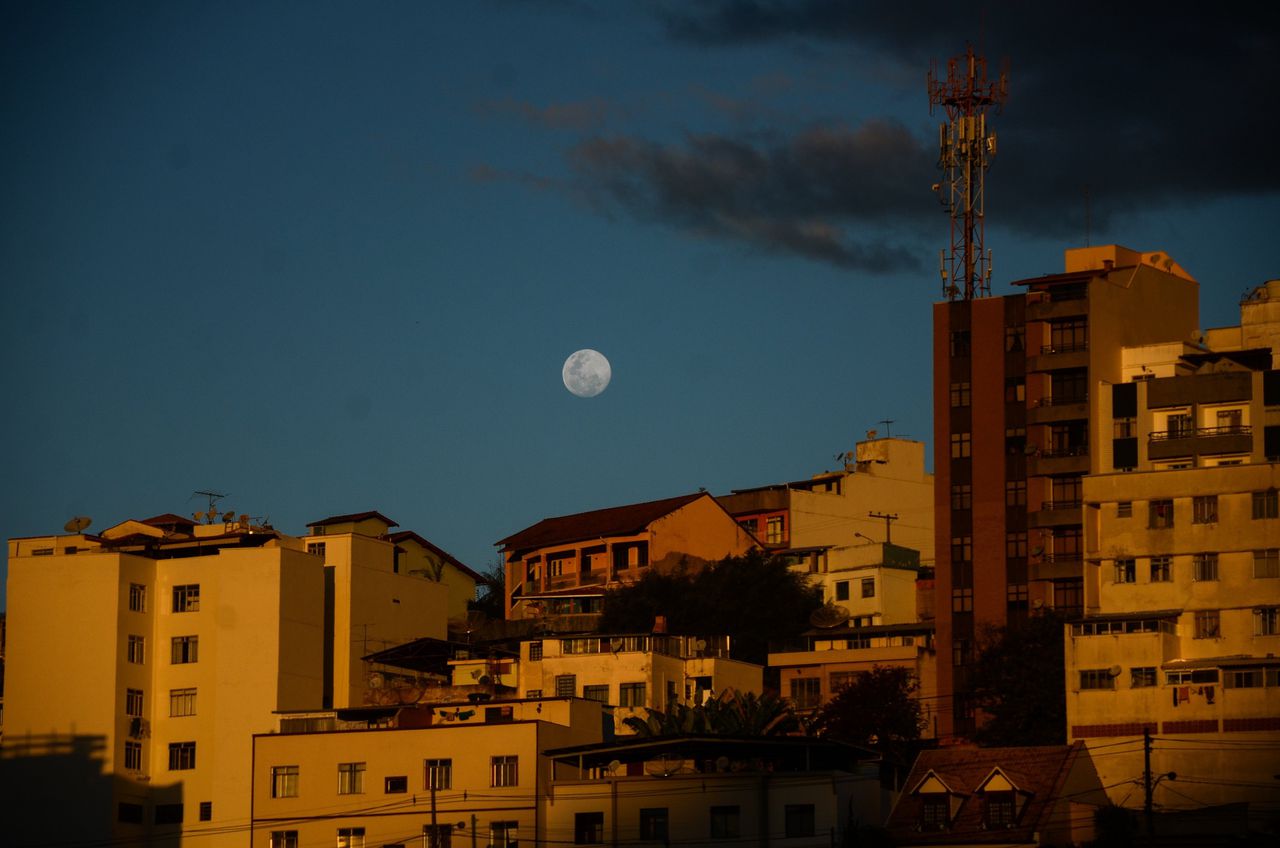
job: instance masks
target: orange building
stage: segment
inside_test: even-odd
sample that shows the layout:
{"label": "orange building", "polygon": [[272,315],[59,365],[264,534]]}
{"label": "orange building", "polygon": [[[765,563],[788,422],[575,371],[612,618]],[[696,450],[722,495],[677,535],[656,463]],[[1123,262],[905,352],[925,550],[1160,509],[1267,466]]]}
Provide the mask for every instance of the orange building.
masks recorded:
{"label": "orange building", "polygon": [[557,630],[591,629],[598,614],[605,589],[637,580],[651,569],[667,572],[683,562],[695,567],[758,548],[756,540],[706,492],[546,519],[499,541],[506,568],[506,615],[507,619],[554,618]]}
{"label": "orange building", "polygon": [[1026,293],[939,303],[934,306],[935,507],[938,674],[941,736],[967,734],[975,728],[974,711],[964,696],[966,667],[972,662],[975,636],[987,625],[1002,626],[1044,606],[1075,615],[1084,611],[1082,493],[1083,476],[1101,467],[1092,446],[1111,440],[1088,389],[1101,381],[1122,382],[1123,348],[1188,338],[1198,331],[1198,284],[1166,254],[1138,252],[1112,245],[1065,251],[1065,273],[1018,281]]}

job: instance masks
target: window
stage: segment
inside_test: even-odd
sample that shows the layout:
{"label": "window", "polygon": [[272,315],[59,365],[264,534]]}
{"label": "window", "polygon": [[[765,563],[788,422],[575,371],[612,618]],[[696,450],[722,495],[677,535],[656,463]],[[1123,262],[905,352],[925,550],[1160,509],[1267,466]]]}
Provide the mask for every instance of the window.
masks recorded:
{"label": "window", "polygon": [[1015,811],[1014,794],[1010,791],[993,791],[984,793],[983,802],[983,815],[986,826],[990,829],[1007,828],[1013,826],[1015,822]]}
{"label": "window", "polygon": [[118,803],[118,815],[117,820],[122,823],[142,824],[144,821],[144,807],[140,804],[125,802]]}
{"label": "window", "polygon": [[1173,671],[1166,673],[1166,683],[1169,685],[1218,683],[1219,675],[1217,669],[1197,669],[1199,670]]}
{"label": "window", "polygon": [[1005,329],[1005,352],[1022,352],[1025,348],[1025,327],[1021,326],[1007,326]]}
{"label": "window", "polygon": [[971,384],[968,382],[952,382],[950,385],[950,403],[951,407],[967,407],[971,405]]}
{"label": "window", "polygon": [[181,803],[157,804],[154,811],[154,819],[156,824],[180,824],[184,821],[183,810],[183,806]]}
{"label": "window", "polygon": [[584,685],[582,689],[582,696],[584,699],[596,701],[603,703],[608,703],[609,699],[609,688],[608,684],[602,684],[600,685]]}
{"label": "window", "polygon": [[1130,670],[1130,688],[1142,688],[1153,687],[1157,685],[1157,676],[1155,667],[1132,667]]}
{"label": "window", "polygon": [[949,340],[950,344],[950,355],[953,357],[966,357],[970,355],[971,347],[970,330],[956,330],[950,332]]}
{"label": "window", "polygon": [[425,774],[424,783],[424,788],[442,790],[451,788],[452,759],[426,759],[424,763]]}
{"label": "window", "polygon": [[212,821],[212,801],[204,801],[199,803],[199,821]]}
{"label": "window", "polygon": [[1149,501],[1149,529],[1166,529],[1174,526],[1173,501],[1168,499]]}
{"label": "window", "polygon": [[517,829],[518,823],[514,821],[492,821],[490,825],[490,848],[517,848]]}
{"label": "window", "polygon": [[837,581],[835,584],[835,597],[836,601],[847,601],[850,597],[849,581]]}
{"label": "window", "polygon": [[1195,555],[1193,559],[1193,580],[1200,582],[1210,582],[1218,580],[1218,553],[1201,553]]}
{"label": "window", "polygon": [[135,771],[140,771],[142,768],[142,743],[134,741],[126,741],[124,750],[125,754],[124,758],[126,770]]}
{"label": "window", "polygon": [[1248,669],[1246,670],[1227,670],[1224,675],[1223,688],[1263,688],[1265,684],[1264,673],[1262,669]]}
{"label": "window", "polygon": [[710,838],[715,839],[737,839],[740,835],[740,809],[738,805],[727,806],[711,806],[710,811]]}
{"label": "window", "polygon": [[1079,690],[1113,690],[1115,686],[1114,680],[1108,669],[1081,669],[1079,673]]}
{"label": "window", "polygon": [[365,827],[349,827],[337,829],[337,848],[365,848]]}
{"label": "window", "polygon": [[945,829],[949,823],[950,804],[948,795],[943,793],[922,794],[922,828],[926,830],[938,830]]}
{"label": "window", "polygon": [[1273,548],[1271,549],[1257,550],[1253,551],[1254,563],[1254,578],[1273,578],[1280,577],[1280,549]]}
{"label": "window", "polygon": [[285,831],[271,831],[270,838],[269,848],[298,848],[298,833],[295,829]]}
{"label": "window", "polygon": [[646,684],[643,682],[633,682],[620,684],[620,692],[619,705],[623,707],[641,707],[645,705],[646,695]]}
{"label": "window", "polygon": [[782,544],[785,540],[784,521],[782,516],[774,516],[766,519],[766,543],[773,544]]}
{"label": "window", "polygon": [[952,562],[968,562],[972,561],[972,536],[963,536],[961,537],[953,537],[951,544],[951,558]]}
{"label": "window", "polygon": [[1236,409],[1222,409],[1216,410],[1215,421],[1219,433],[1237,433],[1241,431],[1243,424],[1243,410],[1238,408]]}
{"label": "window", "polygon": [[297,797],[299,784],[299,765],[287,765],[285,766],[275,766],[271,768],[272,780],[271,798]]}
{"label": "window", "polygon": [[796,709],[812,709],[819,706],[821,699],[821,679],[817,677],[796,677],[790,681],[791,699]]}
{"label": "window", "polygon": [[1194,638],[1198,639],[1217,638],[1220,634],[1219,610],[1202,610],[1194,612]]}
{"label": "window", "polygon": [[785,838],[813,837],[816,831],[815,820],[815,809],[813,804],[787,804],[784,809]]}
{"label": "window", "polygon": [[1280,492],[1274,489],[1263,491],[1252,492],[1252,519],[1257,520],[1272,519],[1280,517]]}
{"label": "window", "polygon": [[1021,403],[1025,402],[1025,380],[1020,377],[1014,377],[1005,379],[1005,401],[1008,403]]}
{"label": "window", "polygon": [[954,510],[967,510],[972,508],[972,485],[966,483],[962,484],[953,484],[951,487],[951,508]]}
{"label": "window", "polygon": [[576,675],[568,674],[570,675],[557,675],[555,678],[555,688],[557,697],[573,697],[576,693]]}
{"label": "window", "polygon": [[530,661],[541,661],[543,658],[543,641],[534,641],[529,643],[529,648],[528,655]]}
{"label": "window", "polygon": [[306,544],[307,553],[318,556],[322,559],[326,559],[327,547],[325,542],[314,542]]}
{"label": "window", "polygon": [[184,717],[196,715],[196,696],[197,690],[193,688],[183,688],[170,690],[170,706],[169,713],[170,717]]}
{"label": "window", "polygon": [[1028,552],[1028,537],[1026,531],[1020,531],[1006,534],[1006,557],[1014,559],[1026,557]]}
{"label": "window", "polygon": [[1280,635],[1280,609],[1271,607],[1267,608],[1257,608],[1253,610],[1254,630],[1254,636],[1271,636]]}
{"label": "window", "polygon": [[196,745],[195,741],[170,743],[168,747],[169,753],[168,766],[169,770],[190,770],[196,768]]}
{"label": "window", "polygon": [[875,578],[861,578],[861,598],[875,598]]}
{"label": "window", "polygon": [[195,663],[198,659],[198,635],[172,637],[171,644],[171,664],[178,664]]}
{"label": "window", "polygon": [[1024,480],[1006,482],[1005,488],[1006,490],[1006,506],[1014,507],[1026,505],[1026,482]]}
{"label": "window", "polygon": [[1132,501],[1123,501],[1116,504],[1116,518],[1128,518],[1132,517]]}
{"label": "window", "polygon": [[491,787],[514,787],[518,785],[518,756],[493,756],[491,760]]}
{"label": "window", "polygon": [[961,433],[952,433],[950,438],[951,459],[971,457],[971,433],[967,432]]}
{"label": "window", "polygon": [[363,794],[363,780],[366,767],[365,762],[351,762],[338,764],[338,794],[342,795],[349,794]]}
{"label": "window", "polygon": [[1193,420],[1191,415],[1187,413],[1176,413],[1167,416],[1167,434],[1169,439],[1188,438],[1193,436],[1195,432]]}
{"label": "window", "polygon": [[1078,369],[1065,369],[1052,372],[1050,380],[1050,393],[1053,404],[1062,404],[1085,403],[1088,398],[1088,384],[1087,367]]}
{"label": "window", "polygon": [[973,588],[957,588],[952,590],[953,612],[971,612],[973,608]]}
{"label": "window", "polygon": [[1054,321],[1050,322],[1050,350],[1045,352],[1063,353],[1087,349],[1087,318],[1080,317]]}
{"label": "window", "polygon": [[408,777],[404,775],[398,776],[386,776],[384,779],[384,794],[402,794],[407,793],[408,783]]}
{"label": "window", "polygon": [[453,829],[453,825],[449,824],[442,825],[438,824],[434,828],[430,825],[423,825],[423,833],[426,838],[426,844],[423,848],[451,848],[451,840]]}
{"label": "window", "polygon": [[1171,557],[1166,555],[1164,556],[1154,556],[1150,558],[1150,582],[1171,582]]}
{"label": "window", "polygon": [[574,844],[582,845],[589,844],[599,844],[603,842],[603,830],[604,816],[603,812],[580,812],[574,814]]}
{"label": "window", "polygon": [[129,589],[129,610],[135,612],[146,612],[146,586],[142,584],[131,583]]}
{"label": "window", "polygon": [[200,589],[199,584],[173,586],[173,605],[171,610],[175,613],[199,611]]}
{"label": "window", "polygon": [[132,717],[139,717],[143,716],[143,691],[138,689],[131,688],[126,690],[126,715]]}
{"label": "window", "polygon": [[127,646],[127,658],[129,663],[138,664],[143,664],[145,660],[145,641],[143,636],[137,635],[129,635]]}
{"label": "window", "polygon": [[1117,439],[1132,438],[1135,436],[1136,419],[1132,417],[1116,417],[1113,423],[1113,438]]}
{"label": "window", "polygon": [[1126,558],[1124,559],[1116,559],[1114,563],[1115,568],[1114,573],[1114,582],[1118,584],[1132,583],[1136,583],[1136,561],[1132,558]]}
{"label": "window", "polygon": [[640,808],[639,813],[639,836],[641,840],[658,841],[666,841],[669,836],[669,819],[668,808]]}
{"label": "window", "polygon": [[1054,608],[1069,613],[1082,611],[1083,607],[1083,579],[1070,579],[1054,581],[1053,590]]}
{"label": "window", "polygon": [[1216,523],[1218,519],[1218,500],[1216,494],[1207,496],[1197,496],[1193,498],[1193,509],[1192,524]]}
{"label": "window", "polygon": [[542,698],[542,689],[530,689],[525,691],[525,698],[530,699],[535,699]]}

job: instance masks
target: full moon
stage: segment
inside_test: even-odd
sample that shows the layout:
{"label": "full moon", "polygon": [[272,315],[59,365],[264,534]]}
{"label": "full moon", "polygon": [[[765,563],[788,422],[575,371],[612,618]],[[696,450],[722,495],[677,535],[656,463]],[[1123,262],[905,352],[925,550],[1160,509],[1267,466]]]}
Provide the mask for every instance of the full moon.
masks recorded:
{"label": "full moon", "polygon": [[606,357],[593,349],[581,349],[570,355],[563,364],[562,377],[565,387],[573,394],[579,397],[594,397],[606,389],[611,379],[611,366]]}

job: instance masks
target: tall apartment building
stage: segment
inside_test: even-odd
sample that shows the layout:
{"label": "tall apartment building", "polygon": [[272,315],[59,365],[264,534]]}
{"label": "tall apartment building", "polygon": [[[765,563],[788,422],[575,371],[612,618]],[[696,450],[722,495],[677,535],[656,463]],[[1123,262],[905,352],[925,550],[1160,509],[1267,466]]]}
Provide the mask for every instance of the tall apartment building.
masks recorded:
{"label": "tall apartment building", "polygon": [[975,638],[986,625],[1002,626],[1046,605],[1075,615],[1084,609],[1082,488],[1084,475],[1100,467],[1096,447],[1107,437],[1088,389],[1100,382],[1121,380],[1123,348],[1177,339],[1194,339],[1197,332],[1198,283],[1163,252],[1141,253],[1113,245],[1065,251],[1065,273],[1019,281],[1025,293],[939,303],[934,306],[934,382],[935,498],[938,688],[942,700],[940,736],[969,734],[975,727],[974,709],[964,696],[966,666],[972,662]]}
{"label": "tall apartment building", "polygon": [[[299,539],[242,521],[201,525],[173,514],[125,522],[94,535],[81,533],[9,540],[8,548],[9,650],[5,738],[0,757],[7,836],[17,844],[106,840],[173,845],[200,834],[202,845],[244,843],[250,814],[252,733],[272,730],[278,710],[320,709],[327,701],[348,699],[351,644],[367,629],[401,641],[420,635],[444,636],[448,590],[443,583],[395,572],[392,543],[362,551],[358,538],[333,566]],[[67,815],[66,792],[76,792],[75,815]]]}
{"label": "tall apartment building", "polygon": [[[1143,730],[1153,735],[1151,763],[1156,775],[1177,774],[1155,786],[1155,803],[1167,811],[1249,801],[1255,830],[1280,803],[1280,783],[1273,779],[1280,754],[1280,421],[1280,282],[1274,281],[1254,291],[1242,305],[1242,325],[1205,333],[1220,349],[1182,342],[1126,349],[1122,382],[1097,384],[1099,421],[1108,437],[1099,444],[1100,468],[1084,480],[1085,617],[1070,625],[1066,642],[1068,737],[1098,747],[1097,770],[1118,804],[1127,790],[1123,781],[1144,770]],[[1238,807],[1229,818],[1246,823]]]}

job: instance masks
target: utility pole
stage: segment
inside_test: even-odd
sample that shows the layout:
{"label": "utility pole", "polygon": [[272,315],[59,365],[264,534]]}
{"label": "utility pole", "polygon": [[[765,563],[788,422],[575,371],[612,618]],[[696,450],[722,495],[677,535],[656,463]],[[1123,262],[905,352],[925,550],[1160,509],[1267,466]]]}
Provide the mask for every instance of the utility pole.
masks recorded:
{"label": "utility pole", "polygon": [[1151,768],[1152,736],[1149,727],[1144,727],[1143,736],[1144,766],[1143,778],[1144,790],[1144,812],[1147,837],[1153,836],[1153,792],[1154,786]]}
{"label": "utility pole", "polygon": [[899,519],[899,514],[893,514],[873,512],[869,512],[867,516],[874,518],[883,519],[886,525],[885,542],[887,544],[891,543],[891,522]]}

